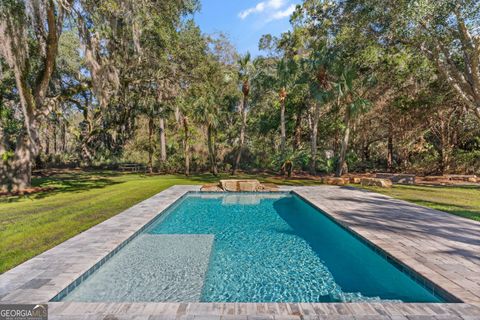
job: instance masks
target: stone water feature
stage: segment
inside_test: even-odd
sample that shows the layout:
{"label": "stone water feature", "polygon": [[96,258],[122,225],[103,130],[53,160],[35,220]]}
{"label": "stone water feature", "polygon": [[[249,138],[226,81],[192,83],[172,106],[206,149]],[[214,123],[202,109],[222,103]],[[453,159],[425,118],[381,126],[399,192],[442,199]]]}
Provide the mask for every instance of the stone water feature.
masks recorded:
{"label": "stone water feature", "polygon": [[270,192],[279,191],[277,186],[273,184],[260,183],[258,180],[244,180],[236,179],[234,180],[220,180],[220,182],[216,184],[209,184],[202,186],[201,191],[206,192]]}

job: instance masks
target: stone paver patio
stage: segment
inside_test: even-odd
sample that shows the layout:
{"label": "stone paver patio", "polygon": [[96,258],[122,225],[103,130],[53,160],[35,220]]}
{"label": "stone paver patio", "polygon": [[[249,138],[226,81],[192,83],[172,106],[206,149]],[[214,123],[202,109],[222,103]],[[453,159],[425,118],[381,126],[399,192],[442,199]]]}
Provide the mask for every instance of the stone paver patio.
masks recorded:
{"label": "stone paver patio", "polygon": [[[407,303],[197,303],[101,303],[49,302],[49,319],[246,319],[480,319],[480,223],[422,207],[374,193],[343,187],[319,186],[283,188],[291,190],[370,243],[378,250],[401,265],[413,270],[413,275],[449,299],[460,303],[423,304]],[[157,215],[188,192],[200,190],[198,186],[174,186],[143,202],[47,251],[0,276],[0,303],[46,303],[90,270],[94,265],[104,262],[111,254],[139,232]]]}

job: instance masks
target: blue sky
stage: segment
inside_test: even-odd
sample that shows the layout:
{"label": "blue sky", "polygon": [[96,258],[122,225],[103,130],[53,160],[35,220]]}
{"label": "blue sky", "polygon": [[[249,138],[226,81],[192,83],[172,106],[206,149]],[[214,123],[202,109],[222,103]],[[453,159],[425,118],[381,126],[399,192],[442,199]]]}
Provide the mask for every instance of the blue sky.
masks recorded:
{"label": "blue sky", "polygon": [[209,34],[219,32],[227,34],[240,53],[244,53],[248,51],[254,55],[259,55],[258,42],[261,36],[265,34],[279,35],[284,32],[290,29],[289,18],[299,0],[201,0],[202,8],[200,12],[195,14],[195,20],[200,26],[203,32]]}

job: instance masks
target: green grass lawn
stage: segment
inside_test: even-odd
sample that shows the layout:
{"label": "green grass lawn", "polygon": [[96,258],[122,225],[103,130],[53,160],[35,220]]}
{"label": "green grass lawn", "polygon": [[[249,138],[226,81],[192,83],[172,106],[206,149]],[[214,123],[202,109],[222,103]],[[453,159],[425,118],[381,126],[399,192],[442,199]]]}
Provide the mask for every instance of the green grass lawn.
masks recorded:
{"label": "green grass lawn", "polygon": [[[0,198],[0,274],[5,271],[103,221],[171,186],[183,184],[201,184],[213,182],[219,179],[209,175],[187,177],[174,175],[160,176],[149,176],[138,174],[122,174],[114,172],[77,172],[60,173],[46,178],[34,179],[34,186],[54,187],[54,190],[28,196]],[[399,186],[389,190],[370,189],[395,197],[480,221],[480,189],[464,187],[421,187]],[[293,185],[312,185],[319,183],[314,180],[285,180],[262,175],[255,177],[265,182]]]}
{"label": "green grass lawn", "polygon": [[366,189],[417,204],[446,212],[463,217],[475,220],[480,221],[480,187],[476,186],[421,186],[395,185],[392,189],[388,189],[373,187],[364,188]]}

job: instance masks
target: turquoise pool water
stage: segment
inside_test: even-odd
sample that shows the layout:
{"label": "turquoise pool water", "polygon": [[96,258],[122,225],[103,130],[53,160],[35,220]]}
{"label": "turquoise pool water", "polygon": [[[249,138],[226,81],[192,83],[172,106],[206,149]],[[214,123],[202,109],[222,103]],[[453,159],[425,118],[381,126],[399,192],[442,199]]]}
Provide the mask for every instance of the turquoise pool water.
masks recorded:
{"label": "turquoise pool water", "polygon": [[159,218],[148,228],[123,248],[89,277],[62,299],[66,301],[149,301],[254,302],[340,302],[393,300],[407,302],[441,302],[439,298],[397,268],[357,238],[297,196],[289,193],[271,194],[199,194],[194,193],[186,196]]}

